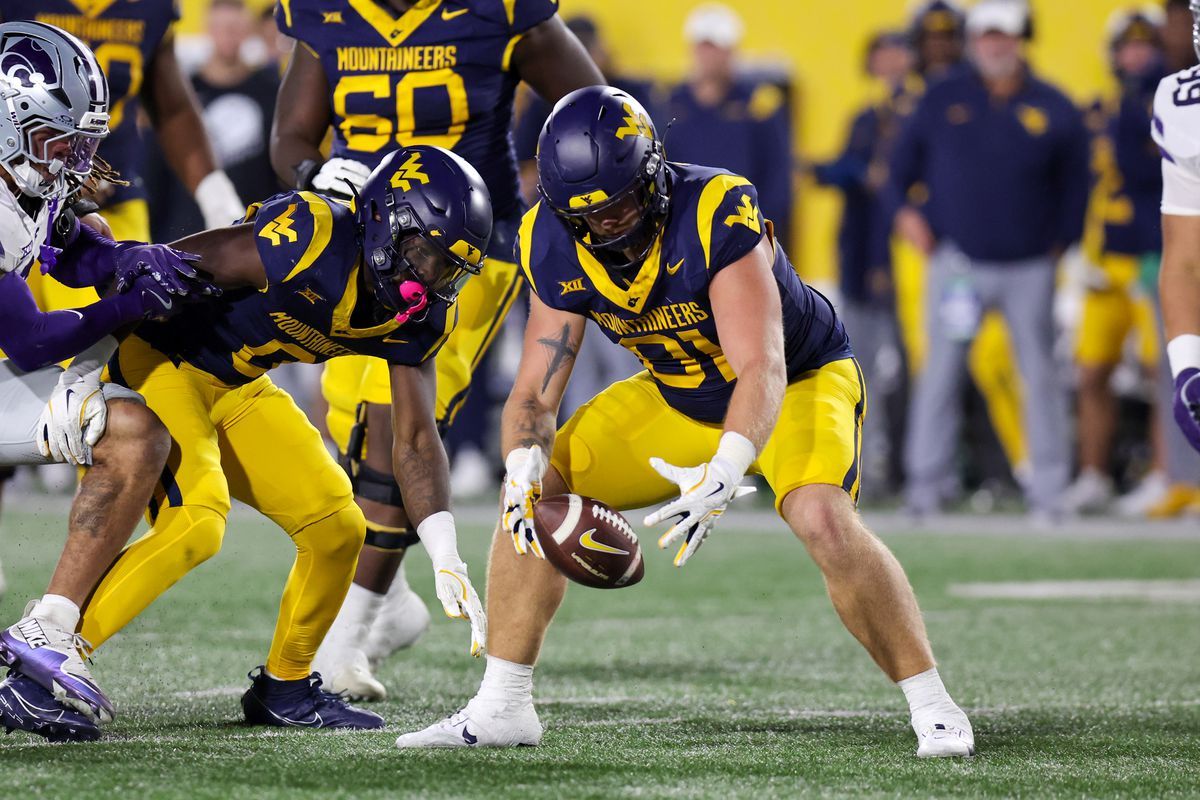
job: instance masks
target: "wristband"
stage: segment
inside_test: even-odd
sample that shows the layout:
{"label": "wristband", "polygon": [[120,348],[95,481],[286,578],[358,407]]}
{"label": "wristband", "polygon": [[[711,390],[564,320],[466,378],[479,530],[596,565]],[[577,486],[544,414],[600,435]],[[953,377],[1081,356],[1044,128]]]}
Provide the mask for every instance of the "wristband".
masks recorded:
{"label": "wristband", "polygon": [[435,568],[447,561],[457,562],[461,561],[457,548],[456,528],[453,516],[450,511],[441,511],[428,516],[417,525],[416,531]]}
{"label": "wristband", "polygon": [[211,229],[231,225],[244,216],[246,207],[241,201],[234,186],[226,173],[216,169],[200,181],[194,193],[194,197],[204,219],[206,228]]}
{"label": "wristband", "polygon": [[726,431],[722,436],[717,450],[713,460],[720,459],[731,467],[740,477],[745,475],[757,456],[757,451],[753,443],[745,436],[734,431]]}
{"label": "wristband", "polygon": [[1177,378],[1182,371],[1191,368],[1200,369],[1200,335],[1192,334],[1182,334],[1170,340],[1165,347],[1173,378]]}

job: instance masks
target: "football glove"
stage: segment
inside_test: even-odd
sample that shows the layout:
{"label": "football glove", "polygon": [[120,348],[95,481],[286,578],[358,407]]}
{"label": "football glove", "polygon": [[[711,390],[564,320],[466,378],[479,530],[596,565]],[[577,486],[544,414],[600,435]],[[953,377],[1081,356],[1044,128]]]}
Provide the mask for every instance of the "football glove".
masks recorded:
{"label": "football glove", "polygon": [[201,278],[195,266],[201,258],[197,255],[177,250],[165,245],[149,245],[133,242],[120,242],[116,247],[115,266],[116,288],[120,294],[130,290],[139,276],[149,276],[168,294],[183,297],[191,295],[218,296],[222,293],[219,288]]}
{"label": "football glove", "polygon": [[487,636],[487,622],[482,603],[468,576],[467,567],[458,554],[456,529],[453,517],[448,511],[441,511],[427,517],[417,525],[417,534],[430,557],[434,572],[436,593],[446,615],[451,618],[469,620],[472,636],[470,654],[477,658],[485,651]]}
{"label": "football glove", "polygon": [[1175,381],[1174,418],[1194,450],[1200,451],[1200,369],[1192,367],[1181,370]]}
{"label": "football glove", "polygon": [[325,162],[313,177],[311,183],[313,189],[319,192],[349,198],[353,196],[350,186],[357,191],[361,189],[372,172],[364,165],[354,160],[341,158],[332,158]]}
{"label": "football glove", "polygon": [[741,441],[734,442],[734,447],[741,453],[731,454],[725,453],[728,433],[723,436],[721,448],[709,463],[691,467],[681,467],[670,464],[658,458],[650,458],[650,465],[667,480],[680,487],[681,497],[644,517],[644,525],[653,526],[673,517],[679,517],[674,525],[658,539],[660,550],[680,543],[673,562],[676,567],[683,566],[695,553],[707,537],[715,523],[732,500],[756,491],[755,487],[739,485],[754,457],[754,447],[749,441],[737,434],[731,434]]}
{"label": "football glove", "polygon": [[514,546],[519,556],[531,552],[540,559],[546,558],[536,534],[534,523],[533,507],[541,499],[542,479],[548,466],[547,460],[540,446],[534,445],[528,448],[519,448],[512,451],[505,457],[506,472],[503,489],[504,510],[502,516],[502,526],[512,537]]}
{"label": "football glove", "polygon": [[68,370],[63,373],[38,421],[37,445],[41,455],[57,463],[67,463],[79,466],[90,466],[92,462],[92,447],[98,443],[105,431],[107,419],[107,406],[97,372],[83,375]]}

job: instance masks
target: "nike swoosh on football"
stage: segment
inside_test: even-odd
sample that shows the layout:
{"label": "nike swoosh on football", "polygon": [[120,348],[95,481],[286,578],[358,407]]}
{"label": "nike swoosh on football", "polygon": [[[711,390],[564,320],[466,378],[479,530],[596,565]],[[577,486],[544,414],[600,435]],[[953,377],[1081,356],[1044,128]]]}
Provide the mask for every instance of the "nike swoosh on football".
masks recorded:
{"label": "nike swoosh on football", "polygon": [[441,19],[448,21],[464,14],[468,13],[469,9],[464,8],[456,11],[451,11],[448,9],[442,9],[441,14]]}
{"label": "nike swoosh on football", "polygon": [[625,555],[629,552],[597,541],[592,536],[597,530],[593,527],[580,535],[579,542],[582,547],[598,552]]}

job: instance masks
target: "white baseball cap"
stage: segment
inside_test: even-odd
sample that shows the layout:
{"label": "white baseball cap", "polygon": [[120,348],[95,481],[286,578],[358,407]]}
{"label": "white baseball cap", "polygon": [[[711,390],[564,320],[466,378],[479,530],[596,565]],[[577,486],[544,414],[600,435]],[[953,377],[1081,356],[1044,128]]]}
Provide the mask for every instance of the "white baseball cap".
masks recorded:
{"label": "white baseball cap", "polygon": [[692,44],[710,43],[726,49],[732,49],[739,44],[744,33],[744,25],[740,16],[730,7],[721,3],[712,2],[699,5],[693,9],[686,19],[684,27],[685,38]]}
{"label": "white baseball cap", "polygon": [[982,0],[967,12],[966,28],[969,35],[976,36],[991,32],[998,32],[1016,37],[1024,36],[1029,20],[1029,9],[1023,0]]}

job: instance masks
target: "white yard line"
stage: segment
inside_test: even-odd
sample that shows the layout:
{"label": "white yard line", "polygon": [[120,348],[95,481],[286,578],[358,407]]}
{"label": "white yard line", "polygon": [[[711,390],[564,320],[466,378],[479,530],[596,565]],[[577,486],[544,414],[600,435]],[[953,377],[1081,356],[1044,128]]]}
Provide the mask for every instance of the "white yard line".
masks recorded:
{"label": "white yard line", "polygon": [[1127,599],[1179,603],[1200,603],[1200,580],[1043,580],[1034,581],[961,583],[949,585],[947,591],[951,596],[976,599],[1024,599],[1031,600],[1064,599],[1094,600]]}

